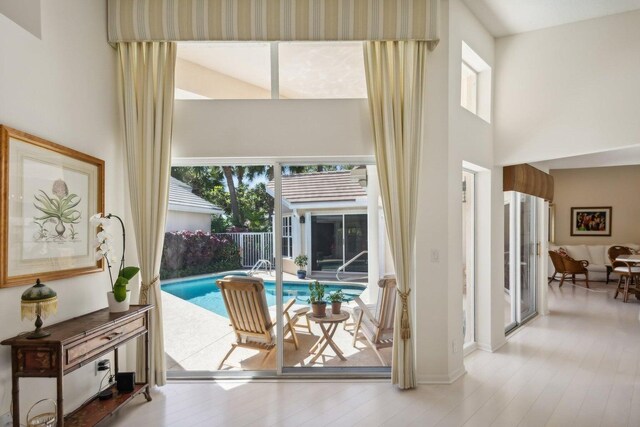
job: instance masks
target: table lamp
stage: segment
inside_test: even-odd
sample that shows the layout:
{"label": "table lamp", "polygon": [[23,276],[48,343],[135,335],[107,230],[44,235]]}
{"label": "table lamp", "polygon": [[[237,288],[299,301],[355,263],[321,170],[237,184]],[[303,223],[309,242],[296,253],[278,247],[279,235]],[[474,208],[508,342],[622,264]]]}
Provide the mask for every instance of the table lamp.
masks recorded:
{"label": "table lamp", "polygon": [[36,284],[28,289],[22,294],[21,301],[21,317],[24,321],[25,317],[31,320],[36,319],[35,323],[36,329],[25,337],[31,339],[43,338],[50,335],[50,333],[41,329],[43,323],[42,319],[57,312],[57,293],[37,279]]}

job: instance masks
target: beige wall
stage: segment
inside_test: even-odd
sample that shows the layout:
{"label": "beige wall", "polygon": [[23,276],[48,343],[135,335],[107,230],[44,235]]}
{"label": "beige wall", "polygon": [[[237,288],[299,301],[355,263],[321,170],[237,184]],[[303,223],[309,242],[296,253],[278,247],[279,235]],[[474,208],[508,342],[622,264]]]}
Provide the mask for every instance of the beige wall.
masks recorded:
{"label": "beige wall", "polygon": [[[549,171],[554,178],[555,192],[554,200],[555,210],[555,244],[596,244],[635,243],[640,242],[640,229],[638,222],[640,215],[640,202],[637,196],[640,188],[640,165],[630,166],[554,170]],[[602,237],[570,236],[570,217],[571,207],[595,207],[604,206],[612,206],[612,237]]]}

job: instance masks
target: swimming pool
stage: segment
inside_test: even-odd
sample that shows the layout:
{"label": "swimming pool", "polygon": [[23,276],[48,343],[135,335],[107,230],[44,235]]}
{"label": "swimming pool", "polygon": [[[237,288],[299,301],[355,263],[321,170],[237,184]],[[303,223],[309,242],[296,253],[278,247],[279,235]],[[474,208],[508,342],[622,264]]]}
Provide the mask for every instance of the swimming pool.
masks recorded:
{"label": "swimming pool", "polygon": [[[220,291],[214,282],[228,275],[237,275],[248,276],[245,271],[233,271],[210,276],[191,279],[182,279],[161,285],[161,289],[179,298],[190,302],[224,317],[228,317]],[[283,286],[283,302],[288,301],[291,297],[296,298],[296,304],[307,304],[309,295],[308,282],[292,282],[284,281]],[[326,286],[325,295],[341,289],[347,300],[351,300],[362,293],[366,286],[365,284],[338,282],[330,282],[320,281]],[[276,305],[275,279],[264,281],[268,306]]]}

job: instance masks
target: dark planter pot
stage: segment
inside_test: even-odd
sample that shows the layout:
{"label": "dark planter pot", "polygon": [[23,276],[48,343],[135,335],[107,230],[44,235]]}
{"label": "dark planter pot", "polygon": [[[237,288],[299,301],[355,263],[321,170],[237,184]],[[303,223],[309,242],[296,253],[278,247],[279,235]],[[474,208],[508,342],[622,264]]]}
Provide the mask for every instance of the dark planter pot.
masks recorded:
{"label": "dark planter pot", "polygon": [[305,279],[306,275],[306,270],[297,270],[297,277],[300,279]]}
{"label": "dark planter pot", "polygon": [[312,308],[313,315],[317,317],[326,317],[326,302],[315,302],[311,304]]}
{"label": "dark planter pot", "polygon": [[341,306],[342,302],[332,302],[332,314],[336,315],[340,314],[341,310]]}

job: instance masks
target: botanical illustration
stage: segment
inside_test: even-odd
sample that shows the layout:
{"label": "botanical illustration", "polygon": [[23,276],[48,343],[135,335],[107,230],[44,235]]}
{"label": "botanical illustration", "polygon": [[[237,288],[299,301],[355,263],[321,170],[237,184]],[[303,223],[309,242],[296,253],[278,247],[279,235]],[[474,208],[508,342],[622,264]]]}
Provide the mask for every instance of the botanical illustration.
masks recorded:
{"label": "botanical illustration", "polygon": [[63,179],[58,179],[53,182],[50,196],[46,191],[40,189],[34,196],[35,201],[33,205],[39,212],[38,216],[33,217],[34,223],[38,226],[38,230],[33,237],[36,242],[73,242],[78,240],[78,233],[73,225],[79,224],[82,214],[76,207],[80,204],[82,198],[74,193],[69,193],[69,189],[67,184]]}

